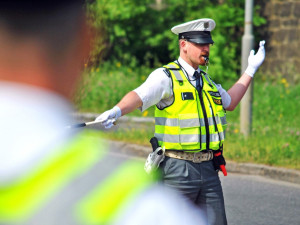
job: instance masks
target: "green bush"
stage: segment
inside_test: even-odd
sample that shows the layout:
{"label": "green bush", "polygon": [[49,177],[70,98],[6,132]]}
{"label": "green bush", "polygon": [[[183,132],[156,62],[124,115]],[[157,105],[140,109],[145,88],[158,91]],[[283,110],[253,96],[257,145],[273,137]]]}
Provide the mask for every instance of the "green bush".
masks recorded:
{"label": "green bush", "polygon": [[[211,49],[211,65],[208,71],[217,82],[222,79],[233,78],[239,74],[240,66],[240,46],[244,23],[244,0],[227,0],[222,1],[200,0],[191,1],[171,0],[165,0],[160,10],[155,7],[154,0],[97,0],[89,5],[88,10],[93,25],[100,34],[97,38],[95,50],[93,58],[97,65],[101,60],[114,62],[119,62],[132,68],[142,65],[153,68],[161,66],[177,58],[179,53],[178,48],[178,39],[169,29],[175,25],[195,19],[208,17],[213,18],[216,22],[216,28],[212,33],[215,43]],[[256,14],[254,15],[254,25],[259,26],[266,21]]]}

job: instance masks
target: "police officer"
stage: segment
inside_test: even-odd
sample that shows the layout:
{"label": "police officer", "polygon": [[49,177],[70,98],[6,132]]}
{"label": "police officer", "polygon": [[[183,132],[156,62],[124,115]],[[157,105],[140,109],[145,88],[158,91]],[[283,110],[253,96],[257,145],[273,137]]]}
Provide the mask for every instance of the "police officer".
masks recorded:
{"label": "police officer", "polygon": [[[85,14],[82,0],[51,0],[37,1],[16,0],[0,2],[0,139],[0,224],[44,224],[61,225],[94,224],[186,224],[202,224],[192,212],[194,209],[187,205],[182,209],[182,215],[173,214],[183,202],[174,194],[168,199],[164,188],[154,185],[142,169],[143,165],[106,152],[105,144],[98,139],[72,129],[66,129],[66,126],[72,124],[70,117],[73,108],[69,100],[80,73],[84,60],[88,55],[90,47],[90,34],[85,18]],[[164,209],[160,204],[167,205]],[[169,217],[164,216],[169,213]]]}
{"label": "police officer", "polygon": [[215,84],[208,74],[199,69],[199,65],[207,65],[210,55],[210,47],[214,42],[210,33],[216,25],[214,20],[205,18],[192,21],[172,27],[171,31],[178,36],[179,40],[180,55],[178,59],[152,72],[147,79],[141,86],[127,94],[116,106],[100,115],[96,120],[101,122],[107,128],[112,127],[118,118],[138,108],[142,111],[155,104],[155,136],[159,140],[159,144],[166,149],[165,159],[160,165],[163,175],[163,180],[165,185],[179,190],[185,196],[200,207],[201,211],[205,216],[207,224],[227,224],[222,189],[217,171],[222,169],[225,164],[224,156],[222,156],[223,144],[225,138],[224,131],[226,124],[225,110],[232,111],[238,104],[247,90],[256,71],[265,59],[264,41],[261,41],[258,52],[251,51],[248,60],[248,67],[239,79],[228,91],[224,90],[220,84]]}

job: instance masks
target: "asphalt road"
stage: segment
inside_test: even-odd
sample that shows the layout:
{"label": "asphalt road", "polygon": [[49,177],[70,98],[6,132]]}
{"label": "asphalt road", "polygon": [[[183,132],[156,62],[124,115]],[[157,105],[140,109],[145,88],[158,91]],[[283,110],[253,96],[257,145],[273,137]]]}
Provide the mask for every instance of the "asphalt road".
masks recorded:
{"label": "asphalt road", "polygon": [[280,182],[262,177],[238,174],[230,174],[226,177],[221,176],[225,201],[228,223],[232,225],[257,225],[255,224],[264,225],[300,225],[300,185],[284,182]]}

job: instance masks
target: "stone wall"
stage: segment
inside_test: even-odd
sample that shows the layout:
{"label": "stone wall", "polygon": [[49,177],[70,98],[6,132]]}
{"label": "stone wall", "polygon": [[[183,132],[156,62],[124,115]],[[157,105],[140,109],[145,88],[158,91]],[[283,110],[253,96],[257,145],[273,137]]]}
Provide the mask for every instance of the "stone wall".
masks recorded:
{"label": "stone wall", "polygon": [[260,0],[255,2],[255,4],[261,5],[261,10],[260,15],[267,19],[267,24],[262,27],[260,32],[267,42],[266,47],[266,59],[261,69],[261,71],[268,73],[268,72],[278,76],[282,76],[287,78],[292,81],[300,81],[300,6],[300,0]]}

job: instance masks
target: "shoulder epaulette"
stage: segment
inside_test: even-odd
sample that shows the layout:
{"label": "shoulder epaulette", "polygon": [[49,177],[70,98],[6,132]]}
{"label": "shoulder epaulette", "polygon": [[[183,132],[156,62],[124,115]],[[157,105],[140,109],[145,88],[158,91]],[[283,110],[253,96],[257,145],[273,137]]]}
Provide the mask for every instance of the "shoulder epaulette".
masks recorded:
{"label": "shoulder epaulette", "polygon": [[165,74],[169,77],[171,77],[171,75],[169,69],[165,67],[162,67]]}

